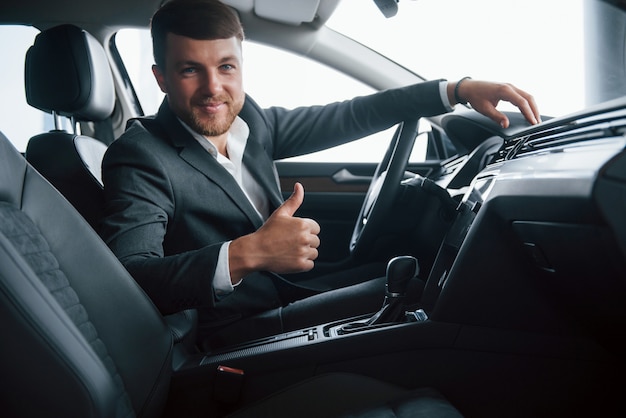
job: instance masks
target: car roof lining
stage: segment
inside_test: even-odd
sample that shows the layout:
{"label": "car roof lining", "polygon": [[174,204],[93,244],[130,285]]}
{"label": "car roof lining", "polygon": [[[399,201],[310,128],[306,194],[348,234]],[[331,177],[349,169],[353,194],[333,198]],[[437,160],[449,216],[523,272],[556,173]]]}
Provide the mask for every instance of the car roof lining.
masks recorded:
{"label": "car roof lining", "polygon": [[[18,0],[3,0],[0,4],[0,22],[4,24],[21,24],[34,26],[40,29],[44,29],[62,23],[71,23],[81,27],[90,26],[126,26],[145,27],[149,25],[151,15],[161,4],[163,0],[110,0],[102,1],[102,7],[79,0],[72,0],[40,1],[34,12],[32,2],[22,2]],[[243,20],[251,20],[255,19],[275,21],[292,26],[306,25],[320,28],[332,14],[340,0],[298,0],[294,2],[289,2],[289,7],[278,7],[280,14],[272,16],[269,11],[277,8],[276,4],[278,0],[224,0],[225,3],[238,10]]]}

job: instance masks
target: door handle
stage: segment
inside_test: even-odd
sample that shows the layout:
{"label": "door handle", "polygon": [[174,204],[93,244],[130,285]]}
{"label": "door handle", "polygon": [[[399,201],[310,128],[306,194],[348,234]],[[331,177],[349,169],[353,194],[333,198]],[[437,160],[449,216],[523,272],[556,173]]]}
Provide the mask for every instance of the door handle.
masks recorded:
{"label": "door handle", "polygon": [[352,173],[344,168],[333,174],[332,179],[335,183],[340,184],[358,184],[367,183],[369,184],[372,180],[372,176],[362,176],[356,175]]}

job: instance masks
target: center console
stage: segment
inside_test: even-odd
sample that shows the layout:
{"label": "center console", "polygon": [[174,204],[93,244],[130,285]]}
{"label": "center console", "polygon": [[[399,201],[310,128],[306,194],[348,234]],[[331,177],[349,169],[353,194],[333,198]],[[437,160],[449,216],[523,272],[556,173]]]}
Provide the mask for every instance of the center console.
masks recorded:
{"label": "center console", "polygon": [[473,181],[470,187],[464,194],[456,210],[456,217],[448,232],[444,238],[428,278],[421,302],[422,306],[426,312],[431,312],[435,305],[441,291],[445,287],[448,277],[451,268],[475,218],[486,199],[494,184],[495,180],[495,175],[479,175]]}
{"label": "center console", "polygon": [[[496,185],[497,170],[487,170],[478,175],[459,200],[454,219],[441,244],[429,274],[418,308],[405,309],[401,301],[404,281],[415,275],[410,258],[401,258],[388,265],[388,283],[381,310],[373,314],[314,326],[208,352],[195,352],[182,345],[175,348],[173,387],[182,399],[202,387],[203,392],[186,403],[202,401],[218,405],[248,403],[318,374],[330,372],[349,372],[367,375],[401,386],[414,387],[434,384],[448,395],[469,404],[481,402],[477,396],[486,387],[497,396],[489,397],[503,405],[532,395],[535,386],[551,380],[561,382],[565,394],[573,383],[561,377],[575,366],[604,361],[606,354],[595,342],[573,334],[552,332],[549,307],[542,306],[540,296],[523,270],[525,260],[500,219],[499,212],[494,217],[492,201],[499,194]],[[507,387],[502,387],[500,369],[520,378],[507,382]],[[475,382],[480,382],[481,391],[474,391]]]}
{"label": "center console", "polygon": [[[268,337],[219,349],[208,353],[192,352],[183,346],[176,348],[174,357],[175,377],[183,382],[187,379],[204,379],[209,387],[228,387],[221,380],[231,381],[230,385],[239,388],[244,380],[243,376],[254,376],[258,386],[254,391],[257,397],[278,389],[276,381],[282,386],[308,377],[333,364],[349,362],[361,363],[362,359],[383,357],[393,361],[394,353],[405,353],[426,350],[445,350],[453,348],[460,329],[458,324],[433,321],[428,318],[429,311],[435,305],[438,294],[446,282],[446,274],[453,262],[456,254],[490,187],[491,179],[478,179],[464,195],[456,211],[456,217],[441,246],[428,279],[421,305],[407,310],[403,302],[405,289],[410,279],[417,275],[418,266],[415,258],[406,256],[392,259],[388,264],[386,293],[381,296],[382,306],[379,311],[369,315],[345,319]],[[377,368],[386,362],[377,362],[371,364]],[[360,364],[357,368],[361,373],[364,366]]]}
{"label": "center console", "polygon": [[[317,362],[350,357],[357,349],[360,355],[369,350],[372,354],[389,349],[390,343],[409,348],[426,344],[446,345],[452,341],[455,326],[437,325],[429,321],[426,313],[423,309],[411,310],[404,303],[406,289],[410,280],[416,277],[419,270],[417,260],[411,256],[398,256],[389,261],[386,274],[387,282],[383,302],[380,310],[372,314],[351,318],[272,336],[220,349],[210,353],[198,353],[191,355],[185,350],[176,351],[175,365],[178,373],[197,372],[199,368],[216,368],[221,365],[227,364],[231,367],[244,369],[251,368],[255,370],[263,369],[263,358],[275,368],[274,357],[283,364],[286,357],[307,358]],[[405,337],[403,343],[398,335],[407,333],[413,336],[421,335],[414,339]],[[445,328],[449,332],[442,332]]]}

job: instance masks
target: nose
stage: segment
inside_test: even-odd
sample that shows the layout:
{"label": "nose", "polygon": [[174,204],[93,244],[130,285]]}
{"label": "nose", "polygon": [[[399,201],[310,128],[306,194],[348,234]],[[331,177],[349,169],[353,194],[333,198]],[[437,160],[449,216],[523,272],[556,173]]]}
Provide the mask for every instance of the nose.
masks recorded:
{"label": "nose", "polygon": [[207,72],[205,79],[203,83],[204,91],[207,95],[213,96],[219,93],[223,90],[223,85],[220,77],[217,72]]}

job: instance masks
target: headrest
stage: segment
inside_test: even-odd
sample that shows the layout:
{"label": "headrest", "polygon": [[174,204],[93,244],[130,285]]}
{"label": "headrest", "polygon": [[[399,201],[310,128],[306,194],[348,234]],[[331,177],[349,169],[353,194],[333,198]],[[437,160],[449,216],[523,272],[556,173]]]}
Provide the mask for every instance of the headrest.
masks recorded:
{"label": "headrest", "polygon": [[115,91],[110,68],[103,48],[93,36],[76,26],[65,24],[42,31],[26,54],[25,75],[26,99],[31,106],[50,113],[54,111],[58,114],[69,117],[74,116],[77,120],[90,121],[99,121],[111,116],[115,102]]}

